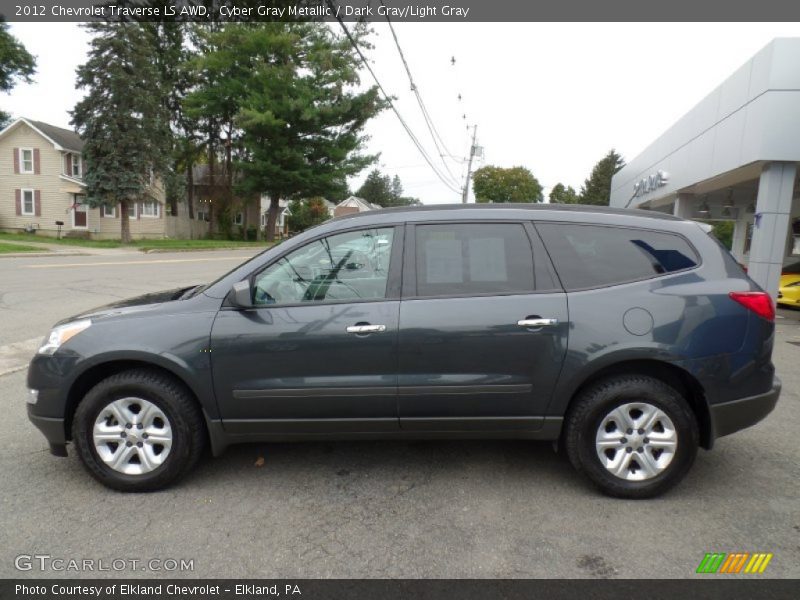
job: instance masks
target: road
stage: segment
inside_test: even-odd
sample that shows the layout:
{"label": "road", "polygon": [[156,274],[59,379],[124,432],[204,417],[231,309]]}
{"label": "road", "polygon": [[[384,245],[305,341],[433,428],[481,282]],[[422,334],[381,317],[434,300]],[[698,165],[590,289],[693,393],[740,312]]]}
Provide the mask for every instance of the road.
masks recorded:
{"label": "road", "polygon": [[[66,460],[49,456],[43,439],[25,416],[25,371],[19,370],[0,376],[0,577],[62,576],[61,571],[16,571],[15,556],[41,554],[67,559],[194,560],[194,570],[167,574],[200,577],[467,577],[582,577],[613,578],[691,577],[706,552],[773,552],[767,575],[775,577],[800,577],[800,503],[798,497],[800,442],[800,345],[800,313],[790,312],[778,321],[775,359],[785,390],[775,413],[756,427],[719,441],[714,451],[700,453],[694,469],[676,490],[654,501],[621,501],[600,496],[548,444],[514,441],[259,444],[231,448],[221,459],[205,459],[196,471],[176,487],[154,494],[128,495],[111,492],[90,479],[72,452]],[[0,349],[42,337],[52,322],[102,303],[140,293],[206,281],[233,267],[247,252],[225,252],[0,259]],[[87,572],[83,575],[161,576],[166,573],[126,568],[120,572]],[[8,361],[20,360],[14,352],[7,352]]]}

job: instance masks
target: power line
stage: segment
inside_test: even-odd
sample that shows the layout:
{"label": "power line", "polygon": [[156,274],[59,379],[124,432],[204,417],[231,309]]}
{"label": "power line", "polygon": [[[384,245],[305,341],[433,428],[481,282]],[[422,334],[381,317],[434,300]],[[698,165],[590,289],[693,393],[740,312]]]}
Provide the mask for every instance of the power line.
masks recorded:
{"label": "power line", "polygon": [[[442,161],[443,166],[454,182],[458,183],[458,177],[455,176],[447,164],[445,156],[463,163],[464,161],[454,157],[447,147],[432,118],[422,98],[419,88],[415,82],[408,63],[392,23],[387,13],[385,17],[390,29],[395,44],[408,77],[411,89],[416,99],[424,118],[425,122],[437,151]],[[384,1],[380,0],[381,5],[385,7]]]}
{"label": "power line", "polygon": [[[447,179],[437,168],[415,135],[406,122],[393,102],[391,97],[386,91],[355,40],[339,15],[336,18],[348,40],[357,53],[362,63],[371,75],[377,86],[386,100],[408,135],[426,162],[444,185],[454,193],[460,193],[460,190],[451,183]],[[335,15],[337,12],[333,0],[326,1]]]}

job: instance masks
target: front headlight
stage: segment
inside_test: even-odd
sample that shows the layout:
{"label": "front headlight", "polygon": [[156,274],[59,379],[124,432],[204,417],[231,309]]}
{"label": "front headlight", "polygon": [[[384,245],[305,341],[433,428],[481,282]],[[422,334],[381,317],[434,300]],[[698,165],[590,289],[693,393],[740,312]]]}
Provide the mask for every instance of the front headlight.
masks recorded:
{"label": "front headlight", "polygon": [[49,335],[37,352],[40,354],[49,355],[54,354],[61,346],[76,335],[88,328],[91,324],[91,319],[87,319],[69,323],[53,328]]}

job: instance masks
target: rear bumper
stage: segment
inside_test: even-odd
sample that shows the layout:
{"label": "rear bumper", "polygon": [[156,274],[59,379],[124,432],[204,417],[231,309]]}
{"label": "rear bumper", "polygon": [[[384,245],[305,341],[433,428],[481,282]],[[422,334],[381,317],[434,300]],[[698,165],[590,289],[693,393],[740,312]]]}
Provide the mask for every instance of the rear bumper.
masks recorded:
{"label": "rear bumper", "polygon": [[714,438],[718,438],[751,426],[762,420],[774,409],[781,391],[781,382],[776,376],[773,381],[772,389],[765,393],[709,406]]}

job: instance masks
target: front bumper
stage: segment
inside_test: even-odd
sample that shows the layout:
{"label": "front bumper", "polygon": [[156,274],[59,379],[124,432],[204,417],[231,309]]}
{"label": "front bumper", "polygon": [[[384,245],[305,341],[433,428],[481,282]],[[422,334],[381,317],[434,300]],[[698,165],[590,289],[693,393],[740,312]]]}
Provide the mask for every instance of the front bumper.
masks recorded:
{"label": "front bumper", "polygon": [[65,427],[64,419],[60,418],[44,417],[33,414],[31,405],[28,405],[28,416],[30,421],[43,433],[49,444],[51,455],[63,457],[67,456],[66,444]]}
{"label": "front bumper", "polygon": [[27,404],[28,419],[42,432],[49,444],[51,453],[56,456],[66,456],[67,433],[65,420],[67,413],[67,391],[73,382],[68,376],[74,370],[75,356],[70,354],[60,354],[52,356],[37,354],[32,359],[28,369],[27,387],[37,391],[34,401]]}
{"label": "front bumper", "polygon": [[775,407],[781,391],[781,382],[778,378],[774,377],[772,389],[765,393],[709,406],[714,438],[718,438],[754,425],[766,417]]}

